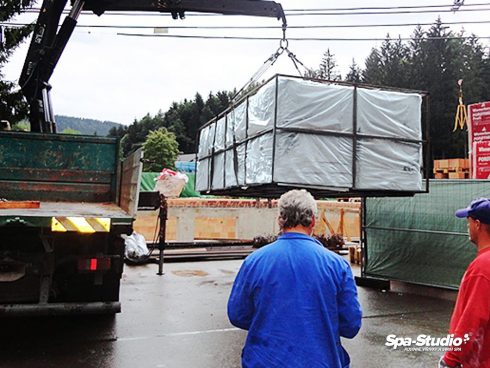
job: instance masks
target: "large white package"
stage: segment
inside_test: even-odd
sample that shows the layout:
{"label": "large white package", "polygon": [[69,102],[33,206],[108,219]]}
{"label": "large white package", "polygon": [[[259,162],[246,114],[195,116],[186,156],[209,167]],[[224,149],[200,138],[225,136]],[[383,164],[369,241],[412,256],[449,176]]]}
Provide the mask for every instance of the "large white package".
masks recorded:
{"label": "large white package", "polygon": [[272,158],[273,136],[272,132],[271,132],[249,141],[246,150],[246,184],[266,184],[272,182]]}
{"label": "large white package", "polygon": [[213,158],[213,164],[212,185],[212,189],[224,189],[224,175],[223,175],[225,167],[225,154],[223,153],[218,153],[220,154],[216,154]]}
{"label": "large white package", "polygon": [[225,187],[232,187],[241,186],[245,185],[245,144],[242,144],[234,149],[230,149],[225,152]]}
{"label": "large white package", "polygon": [[271,80],[259,89],[255,95],[249,97],[248,102],[248,126],[247,133],[248,137],[254,136],[256,134],[272,128],[274,124],[275,106],[275,96],[276,86],[275,80]]}
{"label": "large white package", "polygon": [[358,128],[357,132],[367,134],[391,137],[406,138],[418,140],[422,139],[421,122],[421,113],[422,95],[413,93],[402,93],[391,91],[386,91],[358,88],[357,93],[358,114],[357,121]]}
{"label": "large white package", "polygon": [[276,164],[274,174],[275,180],[282,183],[294,185],[305,185],[305,178],[308,178],[308,184],[314,186],[322,186],[329,185],[333,187],[349,187],[352,182],[352,141],[344,137],[335,137],[312,135],[297,133],[279,133],[278,131],[276,145]]}
{"label": "large white package", "polygon": [[420,171],[421,159],[421,145],[416,143],[395,142],[386,140],[376,139],[366,139],[358,141],[358,146],[357,183],[356,188],[361,189],[368,189],[375,188],[379,190],[408,191],[418,192],[422,190],[422,176]]}
{"label": "large white package", "polygon": [[280,78],[278,88],[278,108],[277,127],[283,127],[307,129],[314,129],[322,131],[353,132],[353,99],[354,87],[350,86],[332,85],[317,83],[307,80],[287,78]]}
{"label": "large white package", "polygon": [[254,93],[241,100],[207,124],[200,132],[196,189],[200,191],[225,193],[229,190],[236,194],[238,189],[262,188],[266,190],[279,187],[305,187],[327,192],[346,192],[355,194],[397,192],[415,193],[424,190],[422,171],[423,166],[422,111],[423,94],[414,92],[403,92],[338,83],[310,80],[286,76],[277,75],[262,86]]}

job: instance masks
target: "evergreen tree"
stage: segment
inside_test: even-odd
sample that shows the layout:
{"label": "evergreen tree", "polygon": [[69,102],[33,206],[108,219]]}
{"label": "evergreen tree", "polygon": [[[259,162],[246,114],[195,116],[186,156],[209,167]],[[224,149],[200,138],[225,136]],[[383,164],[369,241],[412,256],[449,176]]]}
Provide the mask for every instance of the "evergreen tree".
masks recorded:
{"label": "evergreen tree", "polygon": [[461,41],[453,39],[454,34],[442,25],[439,18],[427,32],[421,43],[419,54],[412,60],[413,66],[419,75],[418,85],[412,85],[408,87],[429,91],[430,95],[431,111],[430,121],[431,159],[454,157],[465,157],[465,136],[460,132],[452,133],[457,104],[458,90],[457,81],[463,77],[459,71],[458,51]]}
{"label": "evergreen tree", "polygon": [[349,68],[349,71],[346,76],[346,81],[352,82],[355,83],[360,83],[362,79],[362,72],[360,68],[353,58],[352,63]]}
{"label": "evergreen tree", "polygon": [[[399,40],[392,40],[388,37],[379,49],[373,49],[365,63],[366,67],[363,73],[363,82],[380,85],[384,85],[428,91],[430,95],[430,122],[431,160],[440,158],[463,157],[467,154],[467,132],[459,130],[453,133],[454,119],[458,102],[458,80],[463,79],[464,102],[468,104],[488,100],[489,96],[489,77],[490,73],[488,57],[484,52],[481,43],[475,35],[468,38],[457,38],[455,34],[442,25],[441,19],[437,19],[435,23],[426,32],[420,26],[415,28],[410,42],[406,45]],[[463,30],[457,36],[465,36]]]}
{"label": "evergreen tree", "polygon": [[408,70],[409,62],[409,50],[400,39],[392,40],[388,34],[385,40],[379,50],[373,49],[366,60],[366,68],[363,74],[363,82],[371,84],[376,84],[394,87],[405,87],[409,80]]}
{"label": "evergreen tree", "polygon": [[154,116],[148,114],[140,120],[136,120],[129,126],[110,129],[109,136],[124,138],[121,141],[123,156],[127,156],[132,151],[142,146],[150,132],[163,128],[169,132],[173,133],[181,150],[186,153],[192,153],[196,152],[196,139],[200,127],[214,117],[228,108],[233,94],[230,92],[221,91],[215,95],[210,93],[205,103],[200,94],[196,94],[194,100],[190,101],[186,99],[180,103],[174,102],[165,113],[161,111]]}
{"label": "evergreen tree", "polygon": [[362,72],[362,82],[369,84],[381,84],[384,78],[383,73],[383,67],[378,49],[373,48],[368,56],[365,61],[365,68]]}
{"label": "evergreen tree", "polygon": [[110,128],[108,135],[108,137],[122,138],[126,133],[128,128],[126,126],[120,125],[119,126]]}
{"label": "evergreen tree", "polygon": [[490,101],[490,50],[487,55],[485,55],[483,60],[482,61],[482,76],[483,86],[482,97],[482,101]]}
{"label": "evergreen tree", "polygon": [[318,71],[318,78],[336,81],[341,79],[341,75],[337,71],[337,63],[335,59],[335,55],[331,53],[329,47],[326,52],[324,52]]}
{"label": "evergreen tree", "polygon": [[[5,76],[2,72],[2,68],[6,63],[14,51],[31,32],[33,28],[30,26],[20,27],[12,27],[0,26],[2,29],[0,30],[3,35],[0,45],[0,119],[9,121],[14,124],[24,119],[27,115],[28,111],[28,107],[20,91],[16,89],[16,85],[12,82],[5,80]],[[0,8],[0,22],[6,22],[19,13],[34,2],[33,0],[2,0]]]}

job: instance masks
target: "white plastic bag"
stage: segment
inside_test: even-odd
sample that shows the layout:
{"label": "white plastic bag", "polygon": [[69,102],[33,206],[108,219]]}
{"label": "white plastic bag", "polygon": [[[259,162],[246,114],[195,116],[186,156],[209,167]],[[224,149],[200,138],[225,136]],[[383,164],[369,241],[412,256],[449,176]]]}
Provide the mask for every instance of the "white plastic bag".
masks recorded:
{"label": "white plastic bag", "polygon": [[188,177],[185,174],[168,169],[163,169],[159,176],[154,180],[156,180],[155,191],[158,191],[166,197],[179,197],[180,194],[188,181]]}
{"label": "white plastic bag", "polygon": [[145,259],[148,255],[149,251],[144,236],[138,233],[134,232],[130,235],[121,234],[121,236],[125,241],[125,258],[132,261],[137,262]]}

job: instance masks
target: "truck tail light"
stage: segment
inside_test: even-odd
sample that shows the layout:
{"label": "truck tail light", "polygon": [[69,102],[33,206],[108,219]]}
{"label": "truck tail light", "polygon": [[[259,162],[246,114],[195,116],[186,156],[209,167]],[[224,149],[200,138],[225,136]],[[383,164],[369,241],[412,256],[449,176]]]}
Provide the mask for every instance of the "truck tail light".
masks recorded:
{"label": "truck tail light", "polygon": [[78,270],[81,271],[93,272],[96,271],[106,271],[111,269],[111,258],[109,257],[100,257],[96,258],[89,258],[79,259],[78,262]]}

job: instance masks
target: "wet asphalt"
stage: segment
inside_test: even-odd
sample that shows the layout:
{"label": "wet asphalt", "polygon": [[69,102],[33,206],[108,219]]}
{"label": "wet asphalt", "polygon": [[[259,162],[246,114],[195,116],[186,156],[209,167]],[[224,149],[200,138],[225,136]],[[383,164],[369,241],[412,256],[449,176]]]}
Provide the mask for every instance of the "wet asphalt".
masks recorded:
{"label": "wet asphalt", "polygon": [[[164,264],[165,276],[156,276],[157,265],[125,266],[121,290],[122,312],[114,317],[101,316],[0,319],[0,367],[17,368],[64,367],[81,368],[218,368],[240,368],[240,354],[247,333],[231,326],[226,316],[226,304],[232,283],[242,260]],[[351,340],[342,340],[351,357],[353,368],[407,367],[435,367],[441,351],[408,351],[403,348],[394,349],[385,346],[386,336],[392,334],[402,337],[415,337],[421,334],[442,337],[446,335],[447,327],[454,303],[429,297],[379,291],[367,288],[359,288],[359,294],[364,314],[362,327],[358,336]]]}

